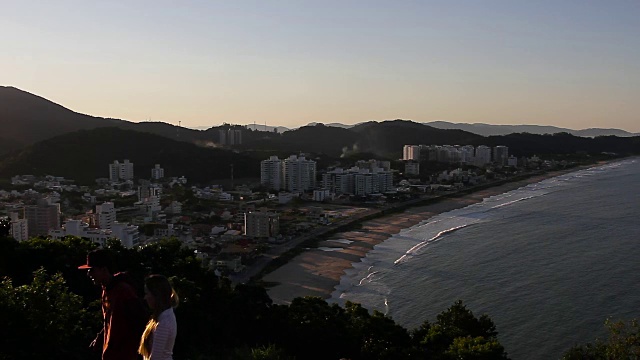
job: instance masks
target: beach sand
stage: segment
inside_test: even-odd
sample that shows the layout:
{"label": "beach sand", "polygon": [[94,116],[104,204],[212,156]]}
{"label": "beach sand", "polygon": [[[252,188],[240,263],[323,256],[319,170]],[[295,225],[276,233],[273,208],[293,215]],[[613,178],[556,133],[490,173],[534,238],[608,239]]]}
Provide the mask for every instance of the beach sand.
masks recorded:
{"label": "beach sand", "polygon": [[435,215],[461,208],[479,202],[488,197],[501,194],[552,177],[581,169],[575,168],[567,171],[557,171],[495,186],[453,198],[447,198],[431,204],[413,207],[401,212],[362,222],[362,227],[357,230],[338,233],[318,243],[318,248],[307,249],[284,265],[263,277],[264,282],[275,284],[268,289],[268,294],[276,304],[289,304],[295,297],[316,296],[328,299],[338,284],[345,271],[361,260],[376,245],[388,239],[395,234]]}

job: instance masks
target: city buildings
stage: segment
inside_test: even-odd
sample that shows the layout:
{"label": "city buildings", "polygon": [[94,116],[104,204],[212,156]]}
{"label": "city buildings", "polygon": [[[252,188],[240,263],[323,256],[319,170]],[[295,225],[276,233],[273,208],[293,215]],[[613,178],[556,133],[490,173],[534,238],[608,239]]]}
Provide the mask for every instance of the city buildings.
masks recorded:
{"label": "city buildings", "polygon": [[107,202],[96,206],[96,214],[97,226],[102,229],[111,229],[116,220],[116,211],[113,202]]}
{"label": "city buildings", "polygon": [[261,161],[261,184],[269,189],[278,190],[282,189],[282,178],[283,174],[282,161],[276,156],[271,156],[269,159]]}
{"label": "city buildings", "polygon": [[238,129],[228,128],[218,129],[219,137],[219,144],[224,145],[238,145],[242,144],[242,130]]}
{"label": "city buildings", "polygon": [[346,170],[341,168],[337,168],[322,175],[322,187],[333,194],[365,195],[386,192],[393,189],[393,176],[392,172],[382,168],[364,169],[357,167],[353,167]]}
{"label": "city buildings", "polygon": [[155,164],[155,166],[152,170],[151,168],[151,179],[154,180],[158,180],[164,178],[164,169],[160,167],[160,165],[159,164]]}
{"label": "city buildings", "polygon": [[125,159],[123,163],[120,163],[117,159],[111,164],[109,164],[109,181],[116,182],[120,180],[133,180],[134,176],[134,171],[133,166],[134,164]]}
{"label": "city buildings", "polygon": [[46,236],[49,232],[49,230],[56,230],[60,228],[60,203],[51,203],[49,198],[42,198],[37,200],[37,205],[25,206],[24,209],[24,215],[27,220],[28,234],[29,238],[37,236]]}
{"label": "city buildings", "polygon": [[303,156],[292,155],[283,161],[283,170],[284,190],[299,193],[314,189],[316,185],[316,161],[308,160]]}
{"label": "city buildings", "polygon": [[251,237],[260,238],[268,238],[277,236],[279,233],[279,217],[277,213],[267,211],[266,209],[259,209],[261,210],[245,213],[245,222],[244,226],[245,232],[244,234]]}
{"label": "city buildings", "polygon": [[18,212],[12,212],[9,217],[10,219],[10,233],[13,238],[18,241],[24,241],[29,239],[28,224],[28,220],[25,218],[20,218]]}
{"label": "city buildings", "polygon": [[312,190],[316,187],[316,161],[308,160],[303,156],[291,155],[288,159],[281,160],[276,156],[271,156],[269,159],[261,161],[261,184],[270,189],[277,190],[285,190],[296,193],[299,193]]}
{"label": "city buildings", "polygon": [[405,173],[410,174],[416,174],[416,166],[412,163],[424,161],[438,162],[454,164],[467,164],[481,167],[491,163],[503,165],[507,165],[509,156],[507,146],[497,146],[493,148],[483,145],[476,147],[469,145],[462,146],[456,145],[404,145],[403,150],[403,160],[407,163],[405,166]]}

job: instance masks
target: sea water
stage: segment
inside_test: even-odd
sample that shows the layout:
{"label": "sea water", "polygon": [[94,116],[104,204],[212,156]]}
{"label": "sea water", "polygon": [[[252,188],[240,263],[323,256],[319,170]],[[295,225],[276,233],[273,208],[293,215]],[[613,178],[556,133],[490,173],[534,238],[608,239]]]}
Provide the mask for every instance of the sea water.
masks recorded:
{"label": "sea water", "polygon": [[360,303],[367,308],[384,312],[400,324],[410,329],[417,327],[425,320],[435,321],[436,316],[460,298],[475,315],[488,314],[496,324],[500,340],[512,359],[557,359],[573,345],[592,341],[597,337],[606,337],[604,322],[608,317],[614,320],[639,318],[640,312],[640,159],[632,158],[555,177],[486,199],[480,203],[438,215],[403,231],[378,245],[344,275],[332,296],[332,301],[343,303],[348,300]]}

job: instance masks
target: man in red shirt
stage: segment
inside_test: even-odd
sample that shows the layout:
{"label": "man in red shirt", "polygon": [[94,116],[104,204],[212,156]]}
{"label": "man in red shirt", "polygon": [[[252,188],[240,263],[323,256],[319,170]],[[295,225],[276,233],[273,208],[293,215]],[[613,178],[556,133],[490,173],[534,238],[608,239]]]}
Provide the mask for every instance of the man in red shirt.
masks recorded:
{"label": "man in red shirt", "polygon": [[78,267],[78,269],[86,269],[91,280],[97,285],[102,286],[102,310],[104,323],[102,330],[90,346],[97,349],[102,343],[102,360],[139,360],[138,348],[143,331],[148,318],[148,313],[143,303],[137,294],[128,274],[124,273],[117,273],[112,275],[109,265],[109,257],[106,250],[99,249],[89,252],[86,264]]}

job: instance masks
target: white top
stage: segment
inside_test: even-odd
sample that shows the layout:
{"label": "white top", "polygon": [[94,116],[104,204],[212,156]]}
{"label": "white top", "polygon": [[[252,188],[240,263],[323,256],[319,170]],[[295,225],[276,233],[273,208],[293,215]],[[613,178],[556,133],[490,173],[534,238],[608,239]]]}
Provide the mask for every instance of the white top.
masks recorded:
{"label": "white top", "polygon": [[177,333],[177,322],[172,308],[169,308],[161,313],[158,318],[158,323],[152,334],[152,345],[149,360],[172,360],[172,353],[175,340]]}

